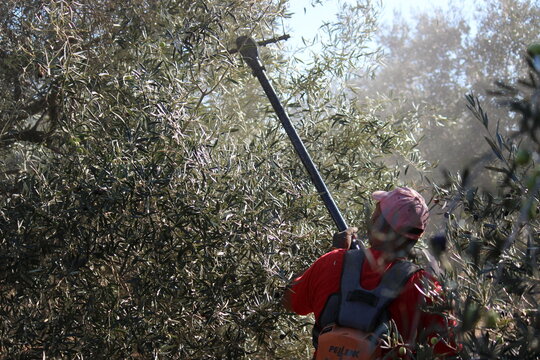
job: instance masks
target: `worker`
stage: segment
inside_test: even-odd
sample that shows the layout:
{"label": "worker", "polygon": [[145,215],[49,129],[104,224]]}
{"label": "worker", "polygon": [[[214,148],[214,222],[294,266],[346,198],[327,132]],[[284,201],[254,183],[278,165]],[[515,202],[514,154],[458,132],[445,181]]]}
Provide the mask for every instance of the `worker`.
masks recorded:
{"label": "worker", "polygon": [[[300,315],[314,314],[313,343],[316,349],[314,359],[363,359],[412,357],[416,343],[423,342],[432,348],[433,354],[443,359],[458,356],[452,332],[453,327],[443,314],[426,312],[426,307],[442,296],[441,287],[432,275],[406,259],[408,254],[425,231],[429,212],[424,198],[415,190],[405,187],[399,187],[391,191],[377,191],[373,193],[376,206],[368,225],[368,242],[370,247],[349,251],[358,229],[353,227],[335,234],[333,240],[333,250],[320,257],[302,274],[294,278],[285,291],[283,301],[285,308]],[[395,324],[403,343],[397,348],[382,348],[379,335],[388,330],[391,321]],[[359,349],[347,349],[351,335]],[[330,339],[327,348],[321,349],[320,342],[323,338]]]}

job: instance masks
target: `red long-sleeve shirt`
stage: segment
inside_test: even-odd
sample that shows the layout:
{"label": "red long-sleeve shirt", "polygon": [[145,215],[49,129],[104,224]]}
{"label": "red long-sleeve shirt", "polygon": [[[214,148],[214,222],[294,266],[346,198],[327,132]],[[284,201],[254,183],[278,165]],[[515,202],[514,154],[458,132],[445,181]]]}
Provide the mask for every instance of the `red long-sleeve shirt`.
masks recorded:
{"label": "red long-sleeve shirt", "polygon": [[[422,305],[431,303],[432,299],[423,290],[426,279],[432,282],[439,293],[441,288],[434,278],[425,271],[421,270],[411,276],[400,294],[389,306],[390,317],[395,321],[398,330],[404,340],[409,344],[427,339],[418,339],[418,334],[423,333],[431,338],[441,332],[448,332],[449,327],[445,318],[441,315],[427,313],[421,310]],[[292,310],[301,315],[314,314],[317,322],[329,296],[334,293],[339,292],[343,262],[346,249],[336,249],[322,256],[300,276],[293,280],[289,292]],[[385,271],[393,265],[394,261],[386,262],[380,251],[368,249],[361,273],[360,285],[367,290],[371,290],[378,286]],[[439,355],[456,355],[455,343],[450,338],[450,342],[443,340],[437,342],[434,347],[434,352]]]}

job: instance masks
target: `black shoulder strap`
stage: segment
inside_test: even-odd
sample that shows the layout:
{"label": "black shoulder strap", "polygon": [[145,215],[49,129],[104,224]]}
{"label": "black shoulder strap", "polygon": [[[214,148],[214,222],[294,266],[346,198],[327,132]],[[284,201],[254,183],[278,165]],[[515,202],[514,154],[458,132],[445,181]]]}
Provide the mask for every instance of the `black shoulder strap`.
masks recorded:
{"label": "black shoulder strap", "polygon": [[380,295],[387,297],[393,298],[397,297],[402,290],[403,287],[414,273],[415,273],[422,269],[417,265],[409,261],[404,260],[400,260],[394,264],[383,276],[380,283],[385,289],[385,293]]}
{"label": "black shoulder strap", "polygon": [[376,288],[369,290],[363,288],[360,283],[360,279],[363,262],[366,256],[363,250],[354,250],[348,252],[345,257],[342,279],[341,284],[339,311],[337,322],[342,326],[354,328],[367,332],[371,332],[386,318],[388,304],[399,295],[407,281],[415,272],[419,270],[418,266],[408,261],[399,261],[393,264],[391,268],[384,273],[379,284]]}

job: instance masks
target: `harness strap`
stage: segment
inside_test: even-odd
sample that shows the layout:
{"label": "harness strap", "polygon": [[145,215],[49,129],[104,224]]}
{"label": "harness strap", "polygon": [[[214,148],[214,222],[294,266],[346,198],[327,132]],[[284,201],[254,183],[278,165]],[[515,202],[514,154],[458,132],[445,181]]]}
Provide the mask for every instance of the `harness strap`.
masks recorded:
{"label": "harness strap", "polygon": [[360,284],[362,266],[366,256],[363,249],[346,251],[343,265],[340,286],[340,291],[329,296],[317,323],[313,329],[313,343],[317,348],[317,340],[321,330],[332,323],[370,333],[380,328],[383,323],[388,320],[388,306],[400,293],[410,277],[422,268],[410,262],[402,260],[394,263],[390,269],[384,273],[378,286],[371,290],[364,289]]}

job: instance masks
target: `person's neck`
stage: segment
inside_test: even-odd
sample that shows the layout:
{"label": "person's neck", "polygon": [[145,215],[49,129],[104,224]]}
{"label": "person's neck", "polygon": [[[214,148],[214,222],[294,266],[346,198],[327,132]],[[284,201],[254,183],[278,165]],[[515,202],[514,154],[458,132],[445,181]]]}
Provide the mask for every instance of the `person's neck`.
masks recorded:
{"label": "person's neck", "polygon": [[371,267],[374,271],[384,272],[389,263],[396,259],[388,253],[382,250],[378,249],[374,247],[370,247],[369,250],[370,250],[366,256],[367,261],[368,260]]}

